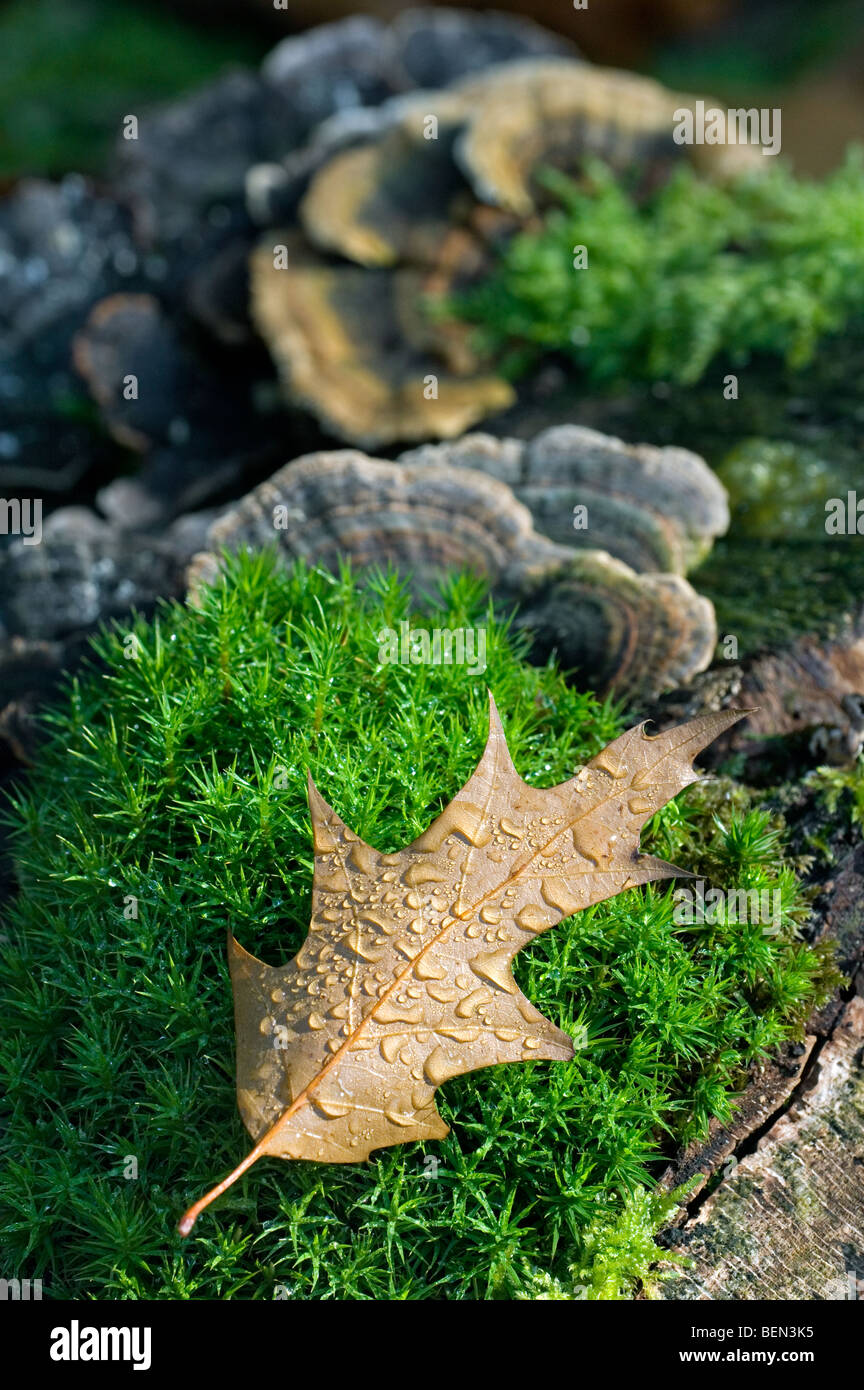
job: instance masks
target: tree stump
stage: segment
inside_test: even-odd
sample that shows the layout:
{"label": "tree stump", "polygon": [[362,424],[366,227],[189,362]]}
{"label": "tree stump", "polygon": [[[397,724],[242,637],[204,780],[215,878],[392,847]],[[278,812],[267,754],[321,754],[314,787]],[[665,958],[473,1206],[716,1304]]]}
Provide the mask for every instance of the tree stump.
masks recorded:
{"label": "tree stump", "polygon": [[668,1300],[834,1300],[864,1298],[864,998],[856,994],[845,1006],[826,1043],[812,1048],[809,1063],[788,1107],[763,1133],[755,1135],[755,1149],[736,1162],[727,1161],[724,1177],[676,1237],[673,1247],[693,1262],[667,1283],[662,1296]]}
{"label": "tree stump", "polygon": [[[805,1039],[753,1074],[729,1127],[713,1122],[706,1140],[689,1145],[664,1172],[660,1183],[670,1190],[701,1175],[702,1182],[689,1198],[686,1217],[662,1241],[692,1263],[677,1270],[660,1291],[666,1300],[817,1300],[864,1299],[864,849],[856,830],[836,827],[828,855],[829,869],[814,863],[811,880],[818,887],[808,937],[835,942],[837,965],[850,984],[810,1017]],[[794,836],[802,850],[820,815],[818,802],[804,795]]]}

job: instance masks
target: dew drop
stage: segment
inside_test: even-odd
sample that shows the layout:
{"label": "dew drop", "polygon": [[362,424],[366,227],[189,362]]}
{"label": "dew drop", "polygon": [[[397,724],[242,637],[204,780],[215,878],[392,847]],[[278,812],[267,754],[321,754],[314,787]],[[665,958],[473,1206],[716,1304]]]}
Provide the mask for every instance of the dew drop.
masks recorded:
{"label": "dew drop", "polygon": [[378,1023],[404,1022],[411,1023],[422,1023],[422,1007],[418,1004],[411,1005],[399,1004],[391,998],[382,1000],[375,1012]]}
{"label": "dew drop", "polygon": [[486,991],[482,988],[478,988],[470,993],[458,1003],[455,1009],[456,1015],[461,1018],[466,1018],[471,1016],[482,1002],[486,999]]}
{"label": "dew drop", "polygon": [[342,1118],[350,1112],[351,1107],[344,1103],[327,1099],[320,1096],[313,1092],[312,1099],[313,1104],[326,1118],[331,1119]]}
{"label": "dew drop", "polygon": [[431,882],[437,882],[442,883],[447,881],[447,875],[434,865],[429,863],[415,862],[406,871],[402,880],[411,887],[418,887]]}
{"label": "dew drop", "polygon": [[443,1083],[452,1073],[452,1068],[444,1048],[439,1045],[435,1047],[425,1060],[424,1065],[425,1074],[434,1087]]}
{"label": "dew drop", "polygon": [[511,952],[505,949],[499,951],[482,954],[472,959],[469,964],[474,974],[488,981],[509,994],[516,993],[517,987],[511,973]]}
{"label": "dew drop", "polygon": [[481,1031],[477,1028],[442,1027],[435,1030],[440,1035],[446,1037],[460,1043],[468,1043],[478,1040]]}
{"label": "dew drop", "polygon": [[413,1115],[398,1112],[391,1109],[384,1112],[385,1116],[390,1122],[398,1127],[410,1127],[414,1125],[415,1121]]}
{"label": "dew drop", "polygon": [[351,864],[361,873],[368,876],[374,873],[377,866],[376,861],[377,857],[374,851],[361,841],[357,841],[352,848],[350,859]]}
{"label": "dew drop", "polygon": [[409,960],[413,960],[416,955],[422,950],[419,941],[400,938],[393,943],[396,950],[402,955]]}
{"label": "dew drop", "polygon": [[415,965],[414,970],[415,977],[420,980],[439,980],[445,978],[446,972],[443,968],[427,955],[420,958]]}
{"label": "dew drop", "polygon": [[606,773],[611,778],[615,780],[619,780],[627,776],[627,770],[603,752],[593,759],[593,766],[598,769]]}
{"label": "dew drop", "polygon": [[431,983],[427,985],[427,993],[430,998],[438,1002],[445,1003],[449,1003],[458,997],[458,991],[454,988],[450,986]]}

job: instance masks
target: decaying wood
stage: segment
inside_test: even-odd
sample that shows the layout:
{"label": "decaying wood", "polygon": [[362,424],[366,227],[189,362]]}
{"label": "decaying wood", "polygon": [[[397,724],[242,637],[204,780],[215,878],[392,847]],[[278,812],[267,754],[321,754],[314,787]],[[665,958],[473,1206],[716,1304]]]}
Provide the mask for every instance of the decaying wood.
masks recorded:
{"label": "decaying wood", "polygon": [[830,1040],[819,1051],[789,1109],[761,1136],[756,1151],[743,1157],[703,1205],[674,1247],[693,1261],[692,1267],[670,1280],[662,1293],[666,1299],[797,1300],[861,1298],[864,1288],[864,998],[857,994],[846,1006]]}
{"label": "decaying wood", "polygon": [[[837,967],[847,979],[853,980],[864,975],[864,844],[859,842],[846,852],[839,854],[814,903],[814,912],[820,924],[815,940],[829,939],[835,943]],[[836,1025],[843,1008],[842,1000],[835,996],[811,1016],[808,1028],[819,1036],[828,1037]]]}
{"label": "decaying wood", "polygon": [[688,1145],[667,1168],[661,1178],[661,1185],[670,1190],[699,1178],[689,1197],[690,1202],[700,1192],[707,1179],[719,1170],[743,1146],[781,1110],[801,1080],[817,1039],[809,1033],[803,1043],[788,1047],[779,1059],[758,1068],[737,1103],[734,1118],[728,1126],[712,1119],[707,1138]]}
{"label": "decaying wood", "polygon": [[[857,1212],[859,1226],[864,1210],[864,1100],[860,1087],[862,993],[864,989],[864,845],[838,831],[831,845],[836,861],[827,874],[818,860],[810,871],[819,886],[807,932],[810,940],[835,942],[837,966],[851,984],[811,1015],[803,1044],[790,1045],[775,1061],[754,1071],[729,1127],[713,1122],[707,1139],[680,1152],[661,1178],[663,1186],[672,1189],[700,1174],[703,1180],[688,1198],[689,1213],[675,1233],[676,1248],[698,1260],[693,1276],[677,1277],[664,1296],[672,1298],[843,1298],[843,1280],[828,1287],[840,1267],[864,1277],[864,1248],[819,1213],[843,1192]],[[800,1224],[789,1248],[797,1253],[799,1268],[794,1269],[784,1255],[766,1286],[753,1284],[744,1259],[752,1231],[763,1232],[776,1216],[780,1249],[791,1225]],[[793,1212],[787,1191],[778,1180],[792,1164],[804,1197]],[[809,802],[795,836],[804,844],[814,807]],[[803,1293],[801,1281],[809,1261],[812,1243],[813,1284]],[[844,1176],[833,1180],[829,1169],[835,1157]],[[701,1293],[695,1285],[709,1272],[712,1280]]]}
{"label": "decaying wood", "polygon": [[776,650],[758,652],[738,663],[719,664],[696,676],[691,685],[664,695],[660,703],[642,710],[662,727],[709,708],[745,705],[756,711],[738,728],[726,734],[711,751],[711,761],[723,761],[731,752],[744,753],[755,766],[765,755],[771,739],[794,736],[812,765],[849,763],[864,745],[864,607],[842,620],[836,635],[826,638],[814,633],[806,634]]}
{"label": "decaying wood", "polygon": [[[813,754],[823,753],[825,762],[840,762],[855,757],[864,739],[864,609],[859,612],[836,638],[826,641],[809,633],[778,653],[766,653],[744,671],[739,697],[760,707],[751,718],[749,731],[756,739],[811,730],[814,734]],[[825,731],[822,740],[815,737],[818,728]]]}

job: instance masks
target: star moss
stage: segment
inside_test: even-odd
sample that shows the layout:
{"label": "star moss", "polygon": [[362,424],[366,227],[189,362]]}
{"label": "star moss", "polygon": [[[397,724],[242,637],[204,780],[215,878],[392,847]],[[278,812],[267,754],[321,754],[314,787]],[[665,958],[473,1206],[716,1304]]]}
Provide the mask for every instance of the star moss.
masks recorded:
{"label": "star moss", "polygon": [[[625,726],[620,709],[568,685],[554,666],[534,668],[475,580],[456,576],[422,617],[397,579],[382,575],[361,589],[347,571],[336,577],[301,566],[287,571],[268,553],[234,559],[199,607],[165,606],[154,620],[101,635],[92,666],[66,688],[33,771],[7,811],[20,890],[8,916],[0,959],[4,1124],[0,1198],[4,1276],[42,1277],[47,1295],[86,1298],[473,1298],[534,1296],[545,1275],[569,1288],[574,1268],[590,1296],[626,1297],[663,1252],[643,1237],[649,1209],[661,1223],[666,1206],[645,1207],[663,1148],[703,1130],[711,1114],[727,1118],[747,1067],[797,1032],[812,1005],[834,986],[833,968],[799,939],[807,905],[779,835],[742,789],[721,781],[692,789],[657,815],[642,843],[727,887],[776,890],[783,904],[776,935],[745,924],[676,925],[671,886],[632,891],[574,916],[519,955],[515,973],[530,999],[578,1041],[573,1063],[505,1065],[452,1081],[438,1095],[452,1134],[442,1143],[391,1148],[355,1167],[264,1160],[206,1214],[187,1243],[174,1231],[178,1215],[249,1148],[234,1104],[232,1004],[224,950],[228,926],[246,948],[275,965],[295,953],[307,929],[313,856],[304,785],[307,767],[332,805],[366,841],[391,852],[421,832],[473,772],[487,733],[487,682],[496,696],[517,769],[540,786],[562,781]],[[485,627],[488,670],[480,677],[466,666],[379,665],[378,632],[412,615],[425,628]]]}

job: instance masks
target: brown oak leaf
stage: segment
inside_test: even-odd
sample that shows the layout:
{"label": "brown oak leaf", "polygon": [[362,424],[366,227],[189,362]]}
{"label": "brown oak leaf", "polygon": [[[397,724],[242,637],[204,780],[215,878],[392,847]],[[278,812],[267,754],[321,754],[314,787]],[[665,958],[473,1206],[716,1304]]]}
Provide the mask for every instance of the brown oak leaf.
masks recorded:
{"label": "brown oak leaf", "polygon": [[285,966],[273,967],[254,958],[229,934],[229,959],[235,1000],[238,1108],[256,1146],[230,1175],[190,1208],[178,1227],[186,1236],[202,1210],[263,1155],[335,1163],[364,1161],[374,1149],[417,1140],[441,1139],[449,1132],[435,1105],[435,1088],[459,1074],[506,1062],[569,1060],[574,1050],[570,1037],[536,1009],[517,986],[511,967],[515,954],[548,929],[582,908],[652,880],[687,875],[685,871],[638,851],[640,833],[647,820],[681,789],[698,780],[693,758],[746,711],[713,712],[653,736],[637,725],[607,746],[568,781],[546,790],[525,784],[512,763],[494,700],[490,697],[490,734],[473,777],[422,835],[399,853],[380,854],[351,831],[308,781],[315,859],[310,933],[296,957]]}

